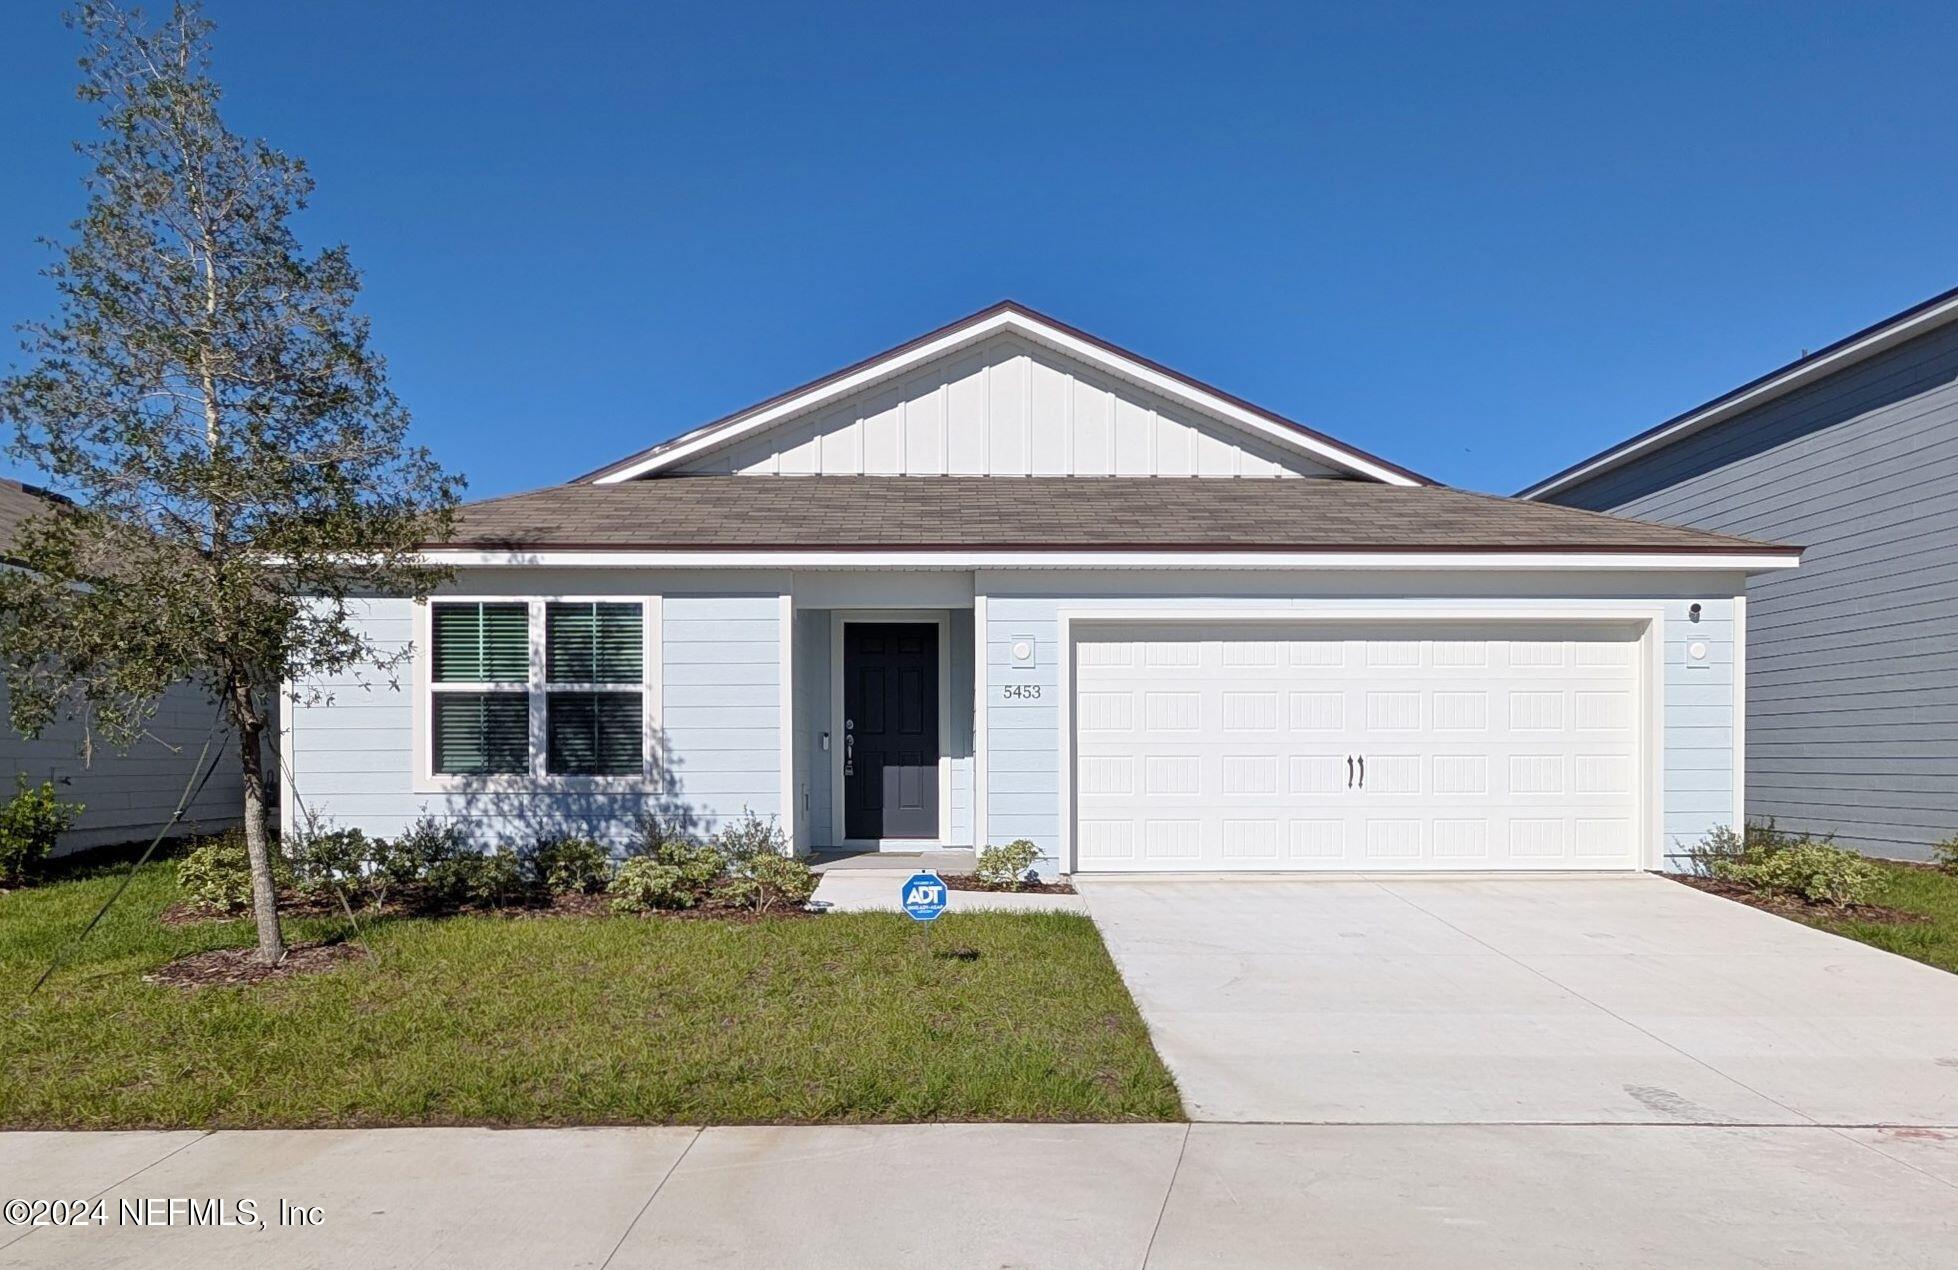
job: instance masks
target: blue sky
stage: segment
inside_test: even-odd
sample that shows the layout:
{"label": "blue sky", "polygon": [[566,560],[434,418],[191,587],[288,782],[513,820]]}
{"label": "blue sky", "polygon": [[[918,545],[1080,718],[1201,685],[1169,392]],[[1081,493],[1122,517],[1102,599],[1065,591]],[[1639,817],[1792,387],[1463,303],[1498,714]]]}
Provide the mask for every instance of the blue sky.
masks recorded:
{"label": "blue sky", "polygon": [[[309,159],[321,185],[304,236],[349,243],[367,278],[365,305],[420,436],[483,497],[558,481],[876,351],[1007,296],[1447,482],[1503,493],[1958,281],[1958,138],[1949,105],[1953,5],[1049,5],[650,4],[599,0],[257,4],[218,0],[218,65],[232,125]],[[93,124],[71,95],[76,40],[52,17],[18,5],[0,29],[0,322],[49,313],[38,235],[61,236],[82,205],[72,141]]]}

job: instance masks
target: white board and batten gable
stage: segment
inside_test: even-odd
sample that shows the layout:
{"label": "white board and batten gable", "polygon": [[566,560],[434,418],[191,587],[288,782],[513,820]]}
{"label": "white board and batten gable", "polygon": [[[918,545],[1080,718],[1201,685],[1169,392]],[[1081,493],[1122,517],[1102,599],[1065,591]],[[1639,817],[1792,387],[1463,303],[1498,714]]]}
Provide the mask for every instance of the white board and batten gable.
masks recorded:
{"label": "white board and batten gable", "polygon": [[847,369],[636,455],[584,478],[601,484],[666,475],[824,475],[1340,478],[1407,484],[1426,483],[1414,474],[1017,306],[1005,303]]}

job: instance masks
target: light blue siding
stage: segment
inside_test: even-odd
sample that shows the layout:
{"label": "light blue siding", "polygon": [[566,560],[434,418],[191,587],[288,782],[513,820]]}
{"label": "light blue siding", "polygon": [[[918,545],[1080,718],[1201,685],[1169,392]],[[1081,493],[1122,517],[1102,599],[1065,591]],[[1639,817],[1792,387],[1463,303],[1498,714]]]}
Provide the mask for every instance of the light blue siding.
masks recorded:
{"label": "light blue siding", "polygon": [[974,614],[969,610],[954,610],[950,617],[951,797],[951,844],[968,845],[973,843],[974,771]]}
{"label": "light blue siding", "polygon": [[[290,731],[296,810],[331,823],[389,836],[423,815],[461,820],[480,843],[519,842],[542,833],[576,832],[623,845],[642,814],[656,810],[704,834],[745,808],[772,819],[781,813],[779,595],[759,593],[665,596],[658,661],[663,701],[662,727],[655,741],[665,761],[662,773],[642,788],[616,792],[577,792],[546,788],[471,792],[416,790],[412,693],[424,690],[407,662],[389,670],[369,666],[313,683],[296,684]],[[384,656],[408,648],[414,627],[413,604],[406,599],[378,598],[356,604],[356,619]],[[519,581],[502,576],[475,586],[482,593],[522,594]],[[650,581],[640,595],[660,593]]]}
{"label": "light blue siding", "polygon": [[806,844],[820,848],[838,841],[833,825],[831,759],[832,751],[823,748],[823,737],[833,730],[832,710],[831,615],[830,610],[802,610],[795,613],[795,654],[796,786],[807,825]]}
{"label": "light blue siding", "polygon": [[[748,810],[765,817],[777,818],[786,806],[780,776],[781,721],[780,714],[781,666],[780,597],[775,594],[725,595],[666,595],[663,608],[662,635],[665,691],[679,695],[664,702],[663,737],[671,802],[704,833]],[[773,706],[756,702],[763,693],[772,694]]]}

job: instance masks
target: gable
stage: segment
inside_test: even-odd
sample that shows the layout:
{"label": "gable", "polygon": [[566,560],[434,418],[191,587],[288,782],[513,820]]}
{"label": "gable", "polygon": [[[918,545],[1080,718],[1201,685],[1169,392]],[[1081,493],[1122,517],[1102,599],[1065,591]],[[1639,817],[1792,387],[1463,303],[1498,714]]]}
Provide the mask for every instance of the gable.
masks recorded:
{"label": "gable", "polygon": [[600,485],[664,475],[778,475],[1344,477],[1401,485],[1429,483],[1412,473],[1013,304],[1003,304],[580,478]]}
{"label": "gable", "polygon": [[1014,336],[1003,334],[970,351],[927,366],[886,387],[847,398],[811,416],[703,454],[673,470],[685,474],[837,475],[1327,477],[1349,475],[1308,456],[1286,450]]}

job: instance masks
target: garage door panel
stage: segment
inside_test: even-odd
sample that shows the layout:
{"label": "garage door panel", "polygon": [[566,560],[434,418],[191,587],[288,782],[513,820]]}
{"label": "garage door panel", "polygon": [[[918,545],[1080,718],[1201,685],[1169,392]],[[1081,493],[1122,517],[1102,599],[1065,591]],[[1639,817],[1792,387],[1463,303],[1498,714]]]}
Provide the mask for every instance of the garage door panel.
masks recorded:
{"label": "garage door panel", "polygon": [[1637,632],[1630,627],[1281,628],[1116,628],[1082,636],[1076,649],[1076,800],[1080,869],[1380,869],[1631,868],[1639,864],[1642,737]]}

